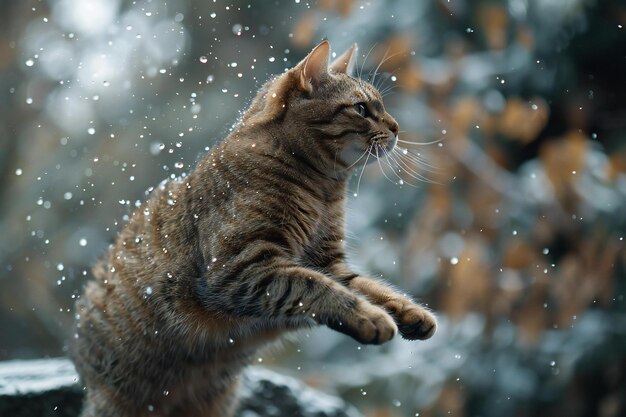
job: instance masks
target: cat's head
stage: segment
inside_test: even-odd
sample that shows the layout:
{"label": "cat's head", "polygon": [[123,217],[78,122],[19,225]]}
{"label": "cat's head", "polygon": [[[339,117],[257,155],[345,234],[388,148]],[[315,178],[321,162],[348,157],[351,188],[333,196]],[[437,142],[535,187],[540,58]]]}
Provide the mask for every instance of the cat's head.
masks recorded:
{"label": "cat's head", "polygon": [[321,166],[332,167],[333,171],[348,171],[360,161],[371,160],[384,156],[396,145],[399,126],[395,119],[385,110],[380,92],[371,84],[353,76],[357,49],[356,44],[330,63],[330,46],[328,41],[322,41],[295,67],[266,83],[259,92],[243,119],[244,124],[264,124],[280,129],[285,147],[316,159]]}

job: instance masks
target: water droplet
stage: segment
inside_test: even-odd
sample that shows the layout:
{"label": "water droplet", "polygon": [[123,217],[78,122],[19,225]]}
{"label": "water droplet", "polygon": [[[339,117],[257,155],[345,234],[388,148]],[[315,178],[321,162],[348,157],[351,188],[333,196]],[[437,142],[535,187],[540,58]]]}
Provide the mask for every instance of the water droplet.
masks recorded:
{"label": "water droplet", "polygon": [[87,132],[89,133],[87,134],[94,135],[95,133],[95,129],[93,127],[89,127],[91,128],[88,128]]}
{"label": "water droplet", "polygon": [[214,12],[213,11],[210,15],[211,18],[215,18],[216,17],[216,13]]}
{"label": "water droplet", "polygon": [[32,67],[34,65],[34,61],[31,59],[29,59],[25,61],[25,65],[29,67]]}
{"label": "water droplet", "polygon": [[23,172],[22,169],[18,168],[19,169],[16,169],[15,173],[17,176],[21,176]]}
{"label": "water droplet", "polygon": [[150,153],[155,156],[159,154],[165,147],[164,143],[154,142],[150,145]]}
{"label": "water droplet", "polygon": [[153,291],[151,287],[147,287],[145,291],[147,295],[151,295]]}
{"label": "water droplet", "polygon": [[208,62],[208,58],[207,57],[203,55],[203,56],[200,57],[199,60],[202,64],[203,62],[203,64]]}
{"label": "water droplet", "polygon": [[453,265],[459,264],[458,263],[459,261],[457,257],[453,257],[450,259],[450,263]]}
{"label": "water droplet", "polygon": [[208,75],[206,81],[207,83],[211,83],[213,82],[215,78],[214,75]]}
{"label": "water droplet", "polygon": [[236,24],[232,26],[232,31],[235,35],[240,36],[243,28],[241,24]]}
{"label": "water droplet", "polygon": [[87,240],[85,238],[81,238],[79,241],[79,245],[83,247],[85,247],[87,244]]}

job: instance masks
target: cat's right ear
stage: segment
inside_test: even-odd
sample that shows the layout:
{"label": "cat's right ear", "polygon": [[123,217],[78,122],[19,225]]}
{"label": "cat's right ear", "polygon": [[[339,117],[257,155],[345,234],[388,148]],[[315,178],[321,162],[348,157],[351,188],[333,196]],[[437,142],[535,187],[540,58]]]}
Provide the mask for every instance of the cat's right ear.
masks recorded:
{"label": "cat's right ear", "polygon": [[342,73],[351,76],[353,75],[356,59],[356,54],[358,50],[358,46],[355,42],[348,50],[334,60],[330,65],[330,70],[334,73]]}
{"label": "cat's right ear", "polygon": [[328,41],[324,40],[319,44],[294,68],[296,71],[296,85],[299,90],[311,93],[313,90],[325,76],[328,76],[328,64],[330,52],[330,45]]}

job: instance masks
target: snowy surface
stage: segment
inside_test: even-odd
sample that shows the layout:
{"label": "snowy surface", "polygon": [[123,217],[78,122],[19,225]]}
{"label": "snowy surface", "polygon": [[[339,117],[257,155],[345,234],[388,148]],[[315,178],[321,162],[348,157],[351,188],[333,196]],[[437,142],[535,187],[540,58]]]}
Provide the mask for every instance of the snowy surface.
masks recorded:
{"label": "snowy surface", "polygon": [[253,367],[246,372],[241,395],[242,406],[241,417],[257,417],[282,416],[307,417],[358,417],[362,415],[338,397],[334,397],[314,390],[293,378],[273,372],[263,368]]}
{"label": "snowy surface", "polygon": [[[77,375],[71,362],[63,358],[24,361],[19,360],[0,363],[0,416],[22,416],[34,417],[48,415],[52,412],[58,416],[75,416],[78,412],[81,394]],[[263,368],[254,367],[247,370],[241,389],[241,403],[239,417],[279,417],[283,416],[296,417],[358,417],[362,416],[356,409],[339,398],[322,393],[304,385],[295,379]]]}
{"label": "snowy surface", "polygon": [[20,360],[10,361],[0,363],[0,396],[11,396],[41,393],[52,390],[71,387],[77,383],[78,378],[71,362],[66,359],[58,358],[53,359],[48,359],[24,361]]}

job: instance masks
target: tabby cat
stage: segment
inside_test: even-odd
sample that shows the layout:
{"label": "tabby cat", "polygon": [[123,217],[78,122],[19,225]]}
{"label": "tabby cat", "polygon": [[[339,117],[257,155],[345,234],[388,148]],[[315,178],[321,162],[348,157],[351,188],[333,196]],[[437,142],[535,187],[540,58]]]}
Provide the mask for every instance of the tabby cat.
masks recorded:
{"label": "tabby cat", "polygon": [[162,184],[132,216],[104,258],[94,268],[95,280],[89,283],[77,303],[77,327],[70,354],[88,391],[82,417],[194,416],[227,417],[235,413],[239,375],[260,350],[280,338],[284,333],[321,324],[369,345],[387,342],[399,331],[405,339],[427,339],[435,333],[436,321],[429,311],[382,283],[353,272],[346,263],[344,248],[344,209],[348,180],[355,165],[367,155],[395,147],[399,125],[384,109],[380,93],[369,83],[352,77],[356,44],[329,65],[329,42],[323,41],[297,66],[265,83],[231,134],[200,161],[194,171],[182,179]]}

